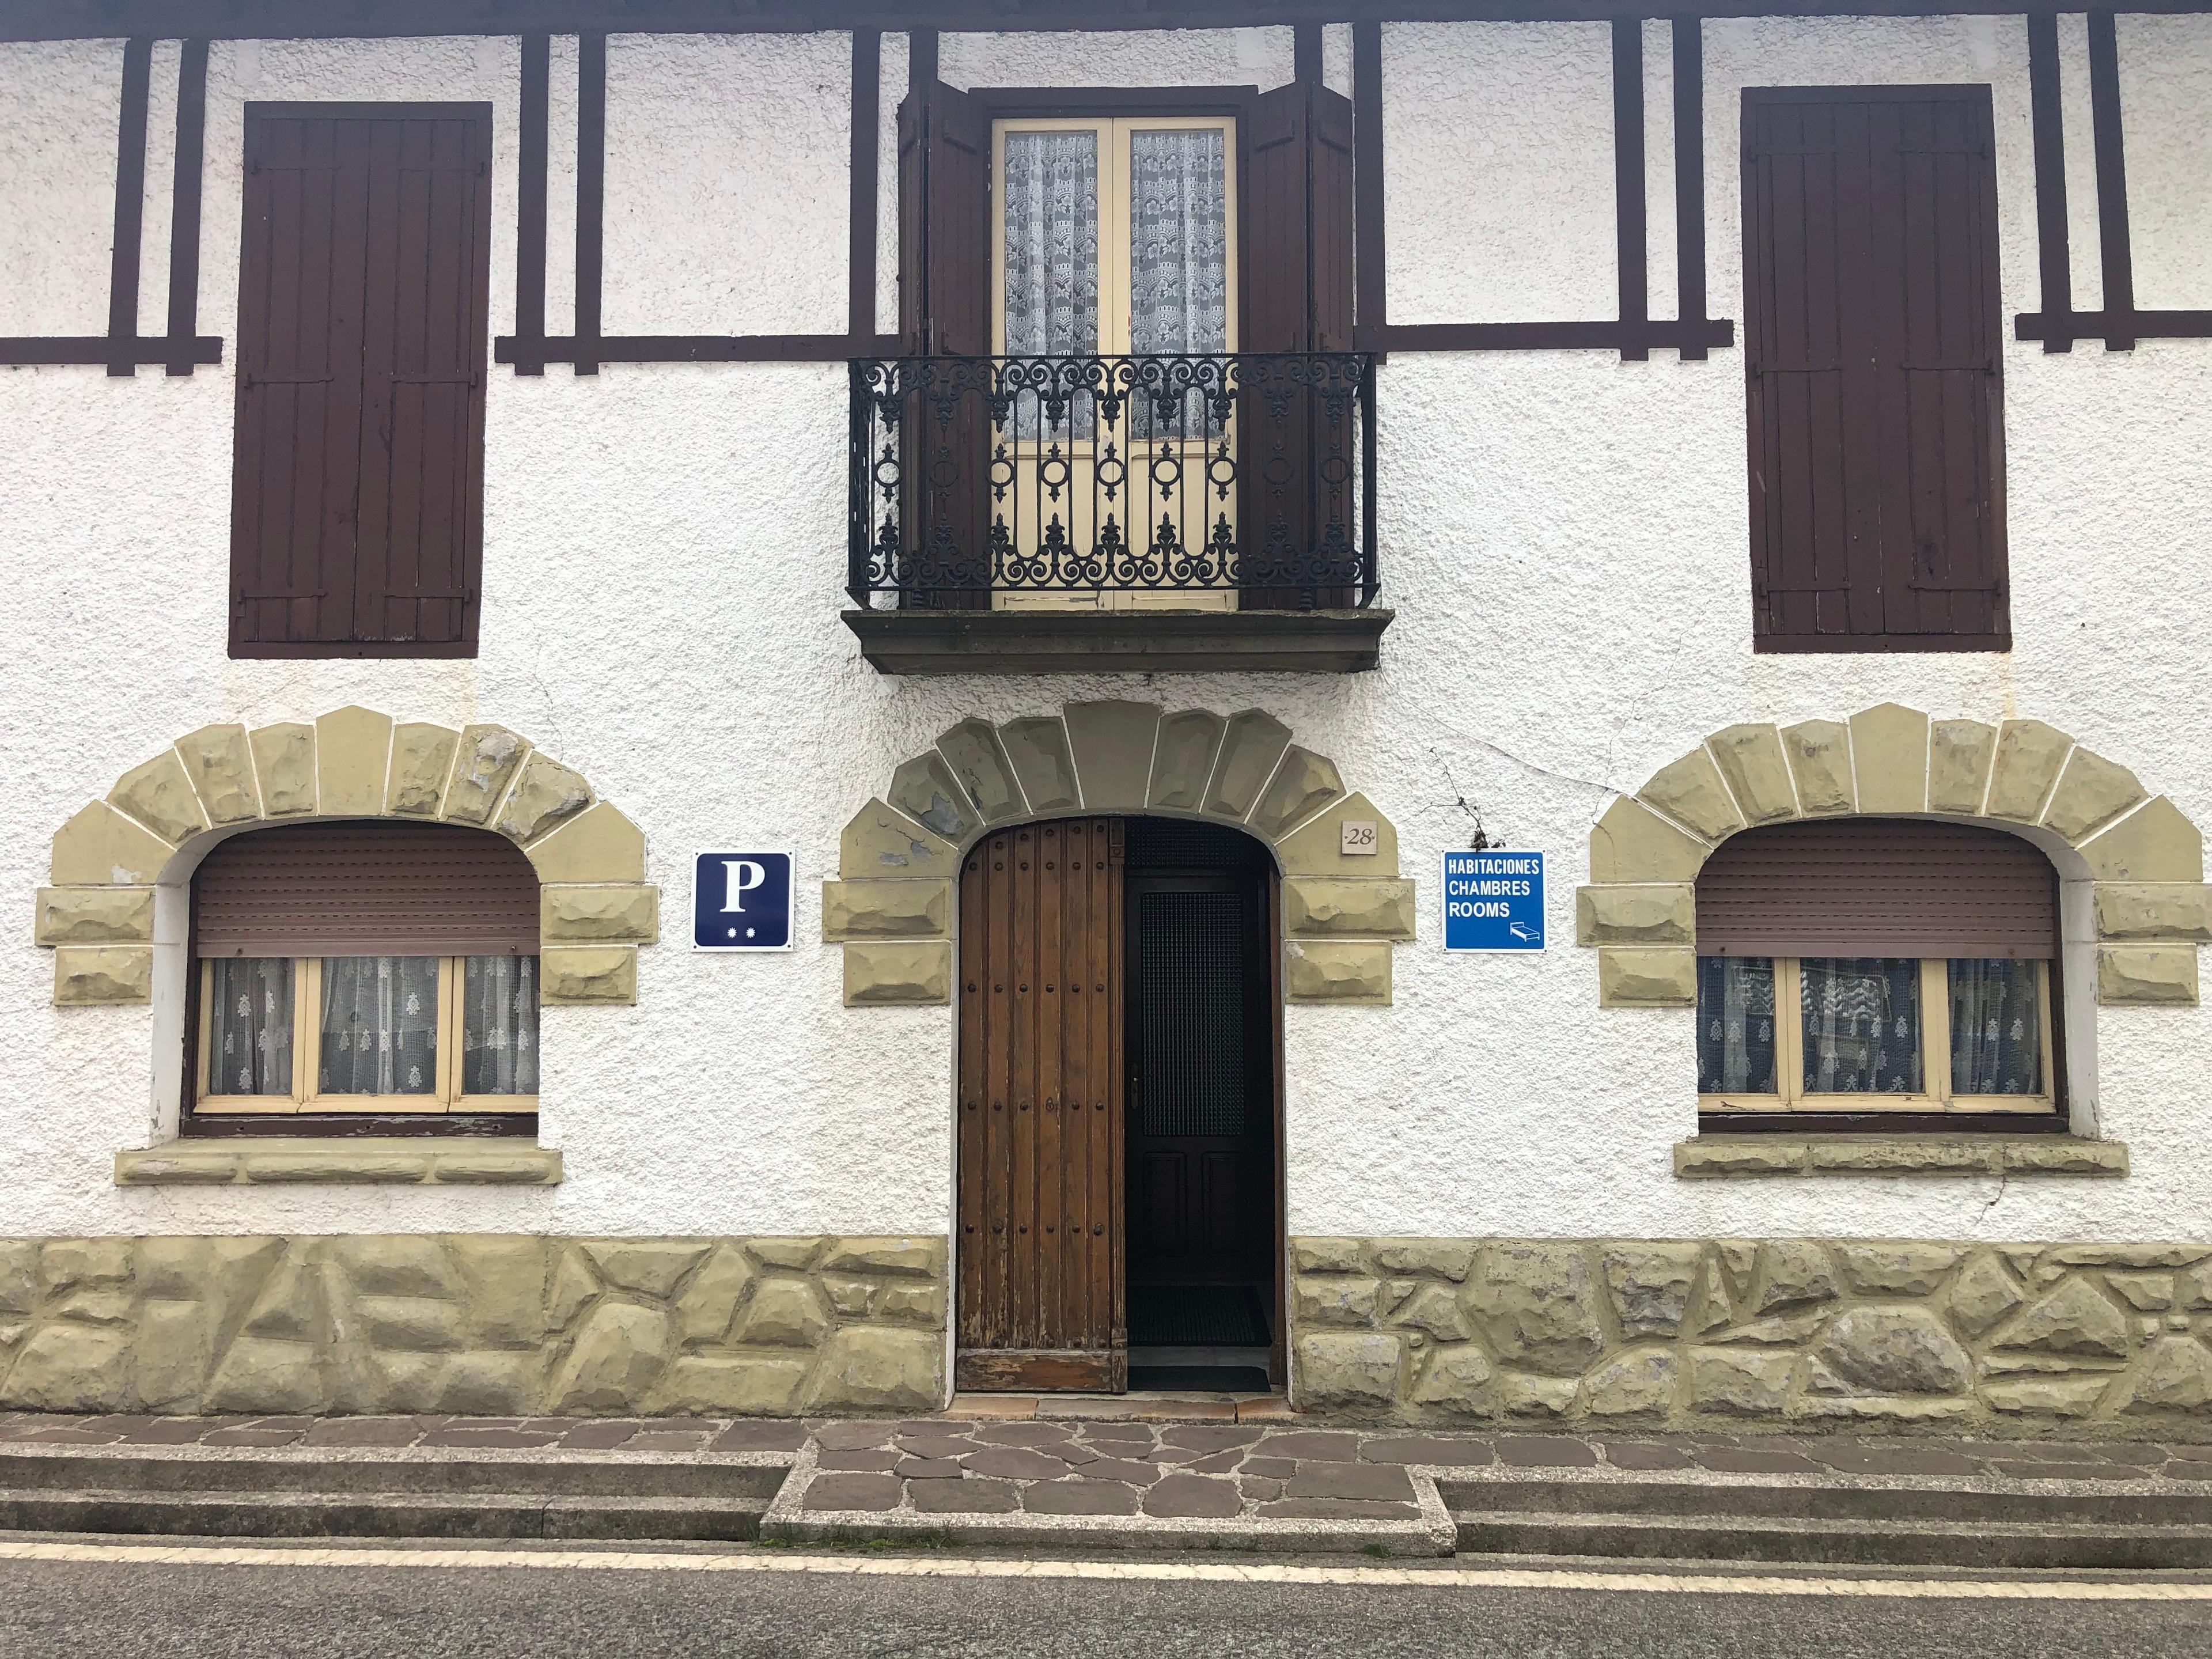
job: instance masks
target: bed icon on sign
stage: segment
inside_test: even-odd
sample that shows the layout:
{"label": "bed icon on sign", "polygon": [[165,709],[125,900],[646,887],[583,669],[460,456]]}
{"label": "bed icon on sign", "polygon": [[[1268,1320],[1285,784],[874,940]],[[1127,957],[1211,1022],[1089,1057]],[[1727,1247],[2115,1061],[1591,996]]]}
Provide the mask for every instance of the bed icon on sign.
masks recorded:
{"label": "bed icon on sign", "polygon": [[697,854],[694,861],[692,891],[692,941],[695,949],[711,951],[786,951],[791,948],[793,934],[793,856],[787,852],[713,851]]}
{"label": "bed icon on sign", "polygon": [[1542,943],[1541,933],[1523,921],[1515,921],[1508,924],[1507,931],[1510,937],[1534,947],[1540,947]]}

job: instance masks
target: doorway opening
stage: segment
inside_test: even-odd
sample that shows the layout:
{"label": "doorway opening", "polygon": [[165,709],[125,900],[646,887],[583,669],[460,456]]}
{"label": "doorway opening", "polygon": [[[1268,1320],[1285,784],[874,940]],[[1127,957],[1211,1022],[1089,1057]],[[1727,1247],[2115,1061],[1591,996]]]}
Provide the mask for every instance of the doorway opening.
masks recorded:
{"label": "doorway opening", "polygon": [[1000,829],[970,848],[962,874],[956,1385],[963,1389],[1262,1390],[1285,1378],[1275,869],[1262,843],[1229,827],[1182,819],[1084,817]]}

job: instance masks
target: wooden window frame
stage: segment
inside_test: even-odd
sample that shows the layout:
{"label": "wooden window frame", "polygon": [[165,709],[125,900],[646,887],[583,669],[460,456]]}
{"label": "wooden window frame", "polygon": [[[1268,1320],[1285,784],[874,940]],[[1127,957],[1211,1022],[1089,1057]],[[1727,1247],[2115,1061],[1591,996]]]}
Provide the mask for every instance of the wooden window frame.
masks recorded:
{"label": "wooden window frame", "polygon": [[1804,1087],[1801,957],[1772,957],[1776,1012],[1776,1091],[1770,1092],[1733,1091],[1699,1094],[1698,1111],[1724,1118],[1878,1114],[1930,1115],[2060,1115],[2057,1083],[2058,1054],[2053,1022],[2054,963],[2036,957],[2041,1091],[2034,1095],[1954,1095],[1951,1086],[1951,1035],[1948,957],[1919,957],[1920,1041],[1923,1089],[1916,1093],[1820,1093]]}
{"label": "wooden window frame", "polygon": [[[1982,394],[1988,501],[1989,562],[1994,586],[1992,629],[1983,634],[1891,633],[1787,634],[1767,631],[1764,596],[1753,598],[1753,654],[1853,654],[1941,653],[2008,653],[2013,649],[2004,427],[2001,208],[1997,190],[1993,88],[1985,82],[1744,87],[1740,96],[1740,156],[1752,155],[1754,112],[1763,107],[1794,104],[1963,101],[1972,103],[1984,152],[1975,176],[1982,281],[1978,303],[1990,348],[1990,370]],[[1756,173],[1751,165],[1739,162],[1740,205],[1745,269],[1742,303],[1747,379],[1755,380],[1767,257],[1759,244]],[[1765,462],[1755,398],[1750,400],[1747,459],[1752,478],[1751,562],[1754,595],[1774,573],[1778,563],[1769,545],[1756,480]]]}
{"label": "wooden window frame", "polygon": [[538,1109],[538,1095],[471,1095],[461,1092],[463,997],[467,957],[439,957],[437,1079],[431,1094],[343,1095],[319,1093],[322,956],[287,957],[293,964],[293,1016],[292,1087],[283,1095],[221,1095],[210,1092],[214,958],[201,958],[196,976],[198,1013],[195,1042],[196,1093],[192,1110],[210,1115],[261,1116],[310,1114],[403,1114],[430,1118],[449,1114],[535,1114]]}

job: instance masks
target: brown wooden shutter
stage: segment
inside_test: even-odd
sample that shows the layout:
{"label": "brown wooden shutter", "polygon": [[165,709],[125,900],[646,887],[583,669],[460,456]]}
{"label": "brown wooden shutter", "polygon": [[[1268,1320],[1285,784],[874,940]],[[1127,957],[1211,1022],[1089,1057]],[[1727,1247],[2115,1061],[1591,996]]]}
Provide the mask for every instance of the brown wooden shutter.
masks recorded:
{"label": "brown wooden shutter", "polygon": [[1881,648],[2002,648],[2009,644],[2003,549],[1995,185],[1989,88],[1747,88],[1743,119],[1748,406],[1755,642],[1769,649]]}
{"label": "brown wooden shutter", "polygon": [[201,864],[194,879],[194,950],[198,957],[534,954],[538,949],[539,892],[534,867],[517,847],[495,833],[448,825],[361,821],[285,826],[246,832],[220,843]]}
{"label": "brown wooden shutter", "polygon": [[[900,106],[901,330],[906,352],[926,356],[988,356],[992,351],[991,280],[990,117],[980,99],[934,82]],[[995,572],[989,533],[988,464],[990,427],[986,385],[980,379],[956,398],[933,400],[925,394],[908,401],[902,422],[903,534],[923,590],[905,597],[928,608],[988,609]]]}
{"label": "brown wooden shutter", "polygon": [[1723,842],[1699,872],[1696,885],[1696,944],[1699,954],[1731,956],[2053,958],[2058,939],[2056,872],[2047,859],[2027,841],[2002,832],[1931,820],[1848,818],[1751,830]]}
{"label": "brown wooden shutter", "polygon": [[488,106],[249,105],[233,512],[234,654],[348,654],[364,647],[447,656],[473,652],[481,558],[482,451],[488,292],[489,109]]}
{"label": "brown wooden shutter", "polygon": [[[1243,182],[1243,289],[1238,322],[1240,350],[1256,354],[1349,351],[1352,341],[1352,105],[1340,95],[1313,83],[1296,82],[1259,94],[1245,129]],[[1310,549],[1328,517],[1319,499],[1322,415],[1310,393],[1286,399],[1249,394],[1240,401],[1238,536],[1249,562],[1270,563],[1286,548],[1294,558]],[[1309,603],[1303,590],[1247,585],[1239,594],[1244,608],[1297,608]],[[1311,601],[1322,609],[1355,603],[1349,589],[1323,589]]]}
{"label": "brown wooden shutter", "polygon": [[968,853],[960,887],[957,1386],[963,1389],[1126,1387],[1127,1347],[1123,1277],[1123,828],[1120,820],[1084,817],[996,831]]}

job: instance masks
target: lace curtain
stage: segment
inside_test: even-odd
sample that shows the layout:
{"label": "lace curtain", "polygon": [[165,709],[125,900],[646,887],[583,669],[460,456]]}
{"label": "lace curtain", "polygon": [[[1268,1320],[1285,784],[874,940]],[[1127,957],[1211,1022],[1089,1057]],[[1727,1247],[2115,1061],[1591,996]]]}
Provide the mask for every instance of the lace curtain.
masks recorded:
{"label": "lace curtain", "polygon": [[2040,1002],[2036,962],[1996,959],[1954,959],[1948,963],[1951,1020],[1952,1090],[1954,1094],[1995,1095],[2040,1093]]}
{"label": "lace curtain", "polygon": [[1218,128],[1186,131],[1136,131],[1131,137],[1131,349],[1135,354],[1215,354],[1227,350],[1227,223],[1224,136]]}
{"label": "lace curtain", "polygon": [[1776,1091],[1776,1044],[1774,975],[1771,958],[1712,957],[1698,959],[1698,1089],[1701,1093],[1740,1092],[1771,1093]]}
{"label": "lace curtain", "polygon": [[472,957],[466,959],[463,984],[462,1092],[465,1095],[536,1095],[538,1091],[538,959],[534,957]]}
{"label": "lace curtain", "polygon": [[1806,958],[1801,963],[1804,1085],[1807,1093],[1918,1093],[1921,1089],[1920,1012],[1918,1006],[1919,963],[1912,959]]}
{"label": "lace curtain", "polygon": [[436,1089],[436,1040],[439,958],[433,957],[327,957],[323,960],[320,1092],[345,1095],[432,1094]]}
{"label": "lace curtain", "polygon": [[210,1092],[217,1095],[288,1095],[291,1092],[294,1033],[293,963],[289,958],[217,958],[213,960],[210,995]]}

